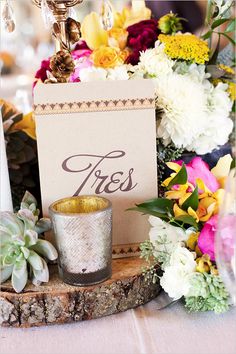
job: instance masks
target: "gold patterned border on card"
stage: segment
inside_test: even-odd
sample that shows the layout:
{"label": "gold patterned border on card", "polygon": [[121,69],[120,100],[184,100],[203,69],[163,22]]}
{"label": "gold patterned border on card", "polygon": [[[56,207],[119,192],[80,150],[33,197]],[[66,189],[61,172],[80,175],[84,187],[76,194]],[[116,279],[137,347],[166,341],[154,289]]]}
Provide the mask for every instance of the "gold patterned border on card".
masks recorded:
{"label": "gold patterned border on card", "polygon": [[124,258],[131,257],[140,256],[140,251],[141,253],[140,247],[140,243],[133,243],[135,244],[117,245],[113,245],[112,250],[112,257],[113,259],[120,258]]}
{"label": "gold patterned border on card", "polygon": [[77,113],[87,112],[112,111],[128,110],[145,109],[155,109],[155,99],[149,98],[140,98],[138,99],[132,99],[112,100],[88,101],[69,103],[38,104],[34,105],[34,110],[37,115],[50,115],[54,114]]}

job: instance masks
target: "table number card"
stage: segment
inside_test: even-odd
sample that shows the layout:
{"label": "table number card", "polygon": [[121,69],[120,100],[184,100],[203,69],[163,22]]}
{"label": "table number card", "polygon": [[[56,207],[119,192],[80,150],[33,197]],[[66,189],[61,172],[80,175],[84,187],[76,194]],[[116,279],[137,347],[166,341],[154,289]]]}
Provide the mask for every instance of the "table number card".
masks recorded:
{"label": "table number card", "polygon": [[129,256],[137,252],[139,243],[147,238],[149,228],[147,217],[143,216],[138,213],[125,211],[136,204],[157,195],[156,135],[154,89],[150,80],[131,80],[132,81],[100,82],[69,84],[37,85],[34,99],[36,119],[39,162],[42,200],[44,216],[48,215],[48,206],[56,200],[74,195],[87,195],[96,194],[110,199],[113,204],[113,243],[115,256]]}

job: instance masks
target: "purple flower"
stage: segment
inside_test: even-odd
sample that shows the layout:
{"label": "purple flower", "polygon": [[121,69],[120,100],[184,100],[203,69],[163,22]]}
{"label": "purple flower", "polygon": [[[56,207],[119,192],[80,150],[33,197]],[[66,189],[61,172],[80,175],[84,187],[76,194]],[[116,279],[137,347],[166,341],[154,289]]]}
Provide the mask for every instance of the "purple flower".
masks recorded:
{"label": "purple flower", "polygon": [[40,79],[43,83],[47,78],[47,71],[51,71],[50,66],[50,58],[49,58],[45,60],[44,59],[41,63],[41,66],[39,70],[36,72],[35,77],[35,78]]}
{"label": "purple flower", "polygon": [[127,30],[129,34],[128,36],[128,40],[127,44],[133,51],[133,53],[128,57],[127,62],[132,64],[135,65],[139,62],[140,51],[143,51],[149,48],[153,48],[156,41],[159,33],[160,33],[157,26],[158,24],[156,20],[152,19],[150,20],[145,20],[133,25],[128,27]]}
{"label": "purple flower", "polygon": [[90,56],[92,52],[91,50],[87,49],[78,49],[80,50],[75,50],[70,53],[75,61],[75,69],[73,73],[70,78],[70,82],[79,82],[80,80],[80,71],[85,68],[91,67],[93,64],[91,60],[90,61]]}

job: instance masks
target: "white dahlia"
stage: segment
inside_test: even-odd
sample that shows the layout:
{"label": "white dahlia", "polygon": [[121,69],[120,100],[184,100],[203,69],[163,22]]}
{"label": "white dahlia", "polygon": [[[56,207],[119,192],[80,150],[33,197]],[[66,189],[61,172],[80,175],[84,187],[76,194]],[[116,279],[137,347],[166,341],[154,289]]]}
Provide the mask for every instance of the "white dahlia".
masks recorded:
{"label": "white dahlia", "polygon": [[232,106],[232,102],[229,97],[229,94],[226,92],[227,88],[227,84],[220,83],[215,87],[211,85],[210,89],[207,93],[208,98],[207,105],[207,114],[206,125],[205,130],[202,131],[188,147],[187,145],[187,150],[191,151],[195,151],[199,154],[205,154],[211,152],[218,147],[227,143],[229,136],[233,129],[233,122],[230,116]]}
{"label": "white dahlia", "polygon": [[162,138],[165,145],[169,144],[172,140],[177,148],[185,148],[193,143],[196,137],[200,135],[205,130],[207,123],[207,114],[206,110],[207,104],[207,94],[206,96],[203,84],[195,81],[190,77],[186,75],[180,75],[176,73],[173,73],[167,76],[161,76],[153,80],[156,88],[157,108],[163,111],[162,117],[158,124],[157,134],[158,138]]}

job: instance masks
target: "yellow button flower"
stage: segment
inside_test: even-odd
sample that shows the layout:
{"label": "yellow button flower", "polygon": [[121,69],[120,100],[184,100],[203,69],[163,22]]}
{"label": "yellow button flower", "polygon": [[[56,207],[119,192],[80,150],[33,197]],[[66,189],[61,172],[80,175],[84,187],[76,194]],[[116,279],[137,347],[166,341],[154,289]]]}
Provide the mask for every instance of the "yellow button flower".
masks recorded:
{"label": "yellow button flower", "polygon": [[165,44],[165,53],[173,59],[181,59],[197,63],[198,64],[203,64],[209,60],[209,53],[210,51],[207,43],[196,36],[192,34],[184,34],[168,35],[160,34],[158,38],[161,42]]}
{"label": "yellow button flower", "polygon": [[102,46],[94,51],[91,56],[93,62],[96,67],[101,67],[106,69],[110,68],[114,68],[119,65],[122,65],[124,62],[120,54],[120,50],[119,50],[115,48],[104,46]]}

